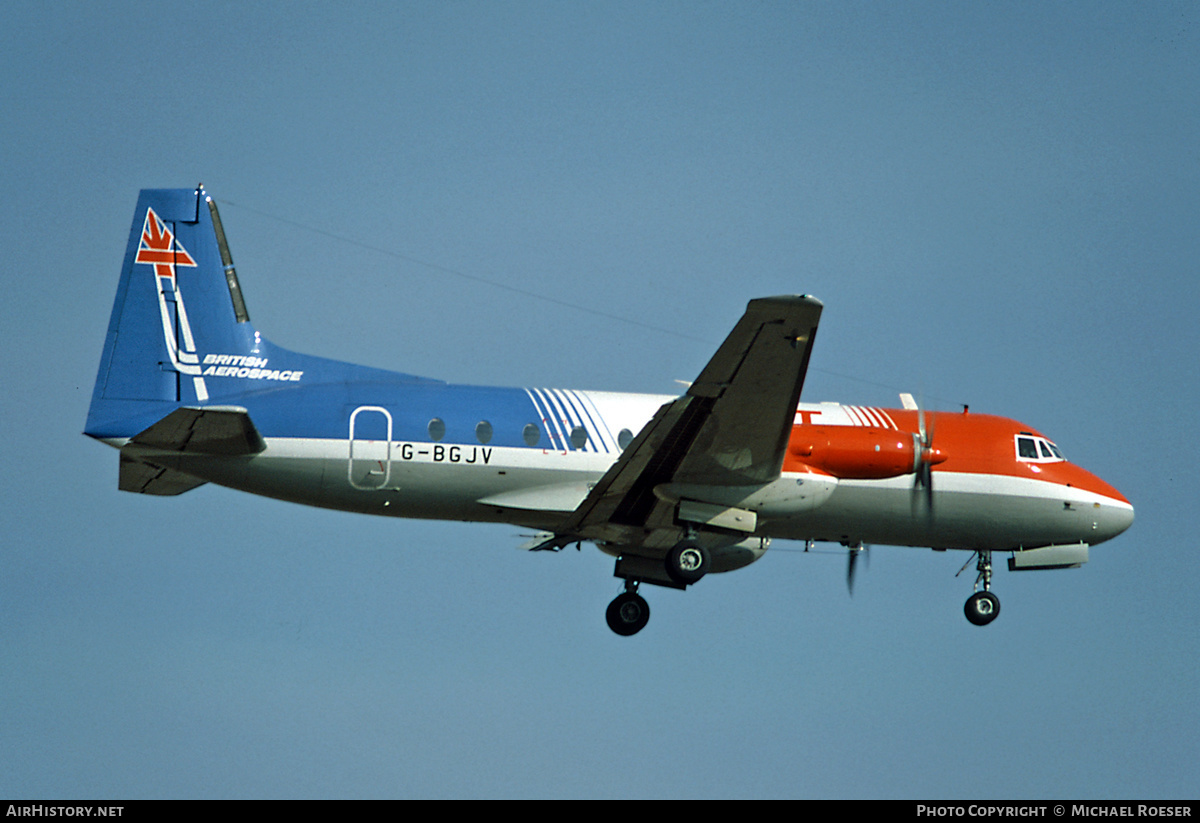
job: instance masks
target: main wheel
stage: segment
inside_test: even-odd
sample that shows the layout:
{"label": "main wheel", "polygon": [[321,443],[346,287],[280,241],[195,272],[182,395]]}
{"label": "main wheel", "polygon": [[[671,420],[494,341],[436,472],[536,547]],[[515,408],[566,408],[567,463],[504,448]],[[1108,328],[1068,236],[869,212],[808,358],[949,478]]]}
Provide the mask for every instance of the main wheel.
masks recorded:
{"label": "main wheel", "polygon": [[987,625],[997,617],[1000,611],[1000,601],[991,591],[981,591],[974,594],[967,600],[964,609],[966,617],[972,624],[980,626]]}
{"label": "main wheel", "polygon": [[668,554],[665,561],[667,574],[674,581],[682,585],[689,585],[698,581],[706,574],[710,567],[710,560],[709,553],[697,542],[693,540],[684,540],[675,545]]}
{"label": "main wheel", "polygon": [[609,605],[606,612],[606,618],[608,625],[612,631],[621,636],[630,636],[637,633],[647,624],[649,617],[649,607],[644,598],[634,592],[624,592],[616,597]]}

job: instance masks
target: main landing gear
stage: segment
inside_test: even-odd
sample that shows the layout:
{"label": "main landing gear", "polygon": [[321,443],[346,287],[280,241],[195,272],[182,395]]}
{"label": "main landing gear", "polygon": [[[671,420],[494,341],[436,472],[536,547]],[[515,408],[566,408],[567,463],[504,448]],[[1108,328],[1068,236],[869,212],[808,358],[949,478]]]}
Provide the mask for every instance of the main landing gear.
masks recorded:
{"label": "main landing gear", "polygon": [[[662,577],[661,569],[643,569],[642,572],[649,581],[677,588],[683,588],[699,581],[711,569],[711,555],[698,541],[689,536],[678,543],[669,551],[664,561],[666,578]],[[641,630],[648,622],[650,609],[646,601],[637,592],[640,581],[622,570],[622,564],[618,559],[618,576],[625,577],[625,591],[614,599],[607,608],[606,617],[609,628],[618,635],[631,636]]]}
{"label": "main landing gear", "polygon": [[710,566],[709,554],[696,540],[688,538],[681,541],[674,546],[668,554],[665,561],[668,576],[677,583],[681,585],[690,585],[700,580],[707,572]]}
{"label": "main landing gear", "polygon": [[612,601],[608,607],[606,614],[607,623],[611,630],[620,636],[631,636],[641,630],[649,620],[649,605],[637,592],[638,582],[633,580],[626,580],[626,590]]}
{"label": "main landing gear", "polygon": [[992,572],[991,551],[978,551],[976,591],[966,602],[964,609],[967,620],[977,626],[987,625],[997,617],[1000,611],[1000,602],[997,596],[990,591]]}

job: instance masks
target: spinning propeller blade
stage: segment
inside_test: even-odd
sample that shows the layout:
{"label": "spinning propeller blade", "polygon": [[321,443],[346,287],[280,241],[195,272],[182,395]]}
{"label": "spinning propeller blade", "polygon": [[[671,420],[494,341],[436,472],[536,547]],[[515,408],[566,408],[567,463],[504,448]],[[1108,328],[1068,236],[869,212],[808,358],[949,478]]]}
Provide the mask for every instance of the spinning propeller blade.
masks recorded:
{"label": "spinning propeller blade", "polygon": [[915,512],[919,500],[923,497],[925,506],[925,518],[931,521],[933,514],[933,492],[932,465],[944,459],[933,447],[936,416],[931,414],[927,423],[924,402],[917,404],[918,420],[918,432],[914,444],[915,459],[914,464],[914,479],[912,505]]}
{"label": "spinning propeller blade", "polygon": [[859,544],[853,546],[849,546],[847,574],[847,584],[850,595],[852,596],[858,560],[860,555],[865,555],[864,559],[869,566],[869,548],[860,542]]}

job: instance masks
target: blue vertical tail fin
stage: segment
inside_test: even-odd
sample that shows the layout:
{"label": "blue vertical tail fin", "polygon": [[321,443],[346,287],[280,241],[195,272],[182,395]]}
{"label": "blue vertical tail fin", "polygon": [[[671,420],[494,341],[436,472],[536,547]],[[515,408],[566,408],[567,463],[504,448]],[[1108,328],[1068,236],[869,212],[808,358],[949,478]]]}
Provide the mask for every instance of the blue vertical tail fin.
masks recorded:
{"label": "blue vertical tail fin", "polygon": [[102,437],[107,422],[135,418],[171,405],[203,405],[237,390],[236,381],[213,380],[213,362],[245,368],[259,365],[263,342],[250,322],[215,205],[202,189],[142,190],[138,200],[88,416],[87,433]]}
{"label": "blue vertical tail fin", "polygon": [[441,382],[297,353],[272,345],[251,325],[214,201],[202,189],[142,190],[136,208],[84,433],[100,439],[126,440],[180,407],[246,406],[263,392],[356,380]]}

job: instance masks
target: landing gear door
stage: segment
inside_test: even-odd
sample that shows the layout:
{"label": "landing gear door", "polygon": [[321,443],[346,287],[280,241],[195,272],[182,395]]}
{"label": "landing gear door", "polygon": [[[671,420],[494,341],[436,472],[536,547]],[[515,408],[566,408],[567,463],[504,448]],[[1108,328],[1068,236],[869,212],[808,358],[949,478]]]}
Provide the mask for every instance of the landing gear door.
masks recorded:
{"label": "landing gear door", "polygon": [[349,420],[348,449],[348,479],[351,486],[356,489],[369,490],[386,488],[390,481],[390,455],[393,425],[392,417],[385,408],[374,406],[360,406],[351,413]]}

